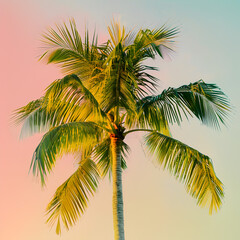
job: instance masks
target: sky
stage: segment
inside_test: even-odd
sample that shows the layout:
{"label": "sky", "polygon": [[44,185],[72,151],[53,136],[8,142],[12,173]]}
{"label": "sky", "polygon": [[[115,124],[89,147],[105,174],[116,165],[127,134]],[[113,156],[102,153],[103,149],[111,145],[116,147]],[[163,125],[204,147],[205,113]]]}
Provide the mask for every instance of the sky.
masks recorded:
{"label": "sky", "polygon": [[128,168],[123,174],[124,213],[126,239],[136,240],[163,240],[211,240],[240,239],[239,225],[240,219],[240,176],[239,172],[240,164],[238,151],[240,147],[239,135],[240,131],[239,120],[240,116],[239,109],[240,102],[239,91],[240,86],[239,73],[240,34],[239,27],[240,17],[239,13],[240,2],[232,0],[191,1],[183,0],[168,1],[138,0],[107,1],[93,0],[86,1],[78,0],[30,0],[20,1],[14,0],[6,1],[0,0],[0,67],[1,71],[0,122],[0,239],[17,240],[47,239],[56,240],[96,240],[113,240],[112,205],[112,189],[108,177],[102,181],[97,192],[90,202],[88,209],[75,226],[68,231],[63,230],[62,236],[56,235],[55,230],[46,225],[45,209],[56,189],[76,168],[76,164],[70,155],[57,161],[54,171],[49,177],[45,188],[41,188],[39,180],[35,178],[29,170],[32,155],[41,138],[40,134],[23,140],[19,139],[21,127],[13,125],[10,119],[14,110],[41,96],[50,83],[63,75],[56,66],[49,65],[37,60],[41,53],[41,34],[49,27],[73,17],[79,27],[79,31],[83,34],[86,23],[92,31],[95,27],[101,41],[107,38],[106,28],[113,17],[118,18],[129,29],[154,28],[166,25],[180,28],[180,33],[175,45],[175,52],[170,58],[158,59],[153,63],[161,69],[156,75],[161,80],[159,91],[170,86],[175,87],[202,79],[208,83],[216,83],[230,99],[233,109],[226,126],[219,131],[204,126],[195,119],[184,121],[181,127],[172,126],[172,135],[176,138],[211,157],[218,177],[224,182],[225,196],[221,210],[212,216],[208,215],[208,210],[196,206],[196,200],[190,197],[182,184],[178,182],[167,172],[153,165],[150,158],[142,148],[143,139],[141,134],[132,135],[126,139],[132,150],[127,160]]}

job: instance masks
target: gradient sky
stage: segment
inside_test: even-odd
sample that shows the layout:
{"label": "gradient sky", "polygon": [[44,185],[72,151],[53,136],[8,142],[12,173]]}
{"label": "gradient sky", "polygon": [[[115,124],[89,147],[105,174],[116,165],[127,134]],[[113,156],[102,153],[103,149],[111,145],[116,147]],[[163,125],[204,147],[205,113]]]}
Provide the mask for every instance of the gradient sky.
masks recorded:
{"label": "gradient sky", "polygon": [[0,53],[1,87],[0,102],[1,106],[0,131],[0,239],[17,240],[71,240],[77,239],[86,240],[113,240],[111,183],[106,178],[100,185],[85,214],[74,227],[58,236],[45,223],[44,211],[55,190],[73,171],[76,165],[70,156],[58,161],[53,174],[49,177],[46,188],[42,189],[38,180],[28,173],[32,154],[40,139],[41,135],[19,140],[20,128],[11,124],[10,117],[13,110],[41,96],[46,86],[54,80],[62,76],[56,66],[47,65],[37,60],[41,50],[40,36],[48,27],[74,16],[81,33],[86,22],[91,30],[96,27],[101,39],[105,39],[107,33],[106,28],[113,16],[118,17],[129,29],[143,27],[158,27],[165,23],[170,26],[180,26],[181,32],[176,43],[176,51],[170,59],[156,61],[155,64],[161,69],[157,75],[161,80],[161,87],[178,86],[202,79],[209,83],[216,83],[229,97],[234,109],[227,126],[218,131],[203,126],[197,121],[184,122],[182,128],[173,126],[173,136],[189,145],[210,156],[213,160],[216,172],[225,185],[225,199],[221,210],[212,216],[208,216],[208,210],[196,206],[196,201],[187,194],[184,187],[168,174],[152,164],[150,159],[141,148],[142,138],[140,134],[126,139],[132,148],[128,161],[128,168],[123,175],[125,227],[127,240],[160,240],[211,240],[240,239],[239,225],[240,221],[240,182],[239,139],[240,129],[239,122],[240,116],[239,111],[240,99],[239,95],[240,83],[239,77],[240,35],[239,27],[240,17],[240,2],[232,0],[193,1],[181,0],[169,1],[137,0],[107,1],[93,0],[85,1],[77,0],[30,0],[20,1],[14,0],[6,1],[0,0]]}

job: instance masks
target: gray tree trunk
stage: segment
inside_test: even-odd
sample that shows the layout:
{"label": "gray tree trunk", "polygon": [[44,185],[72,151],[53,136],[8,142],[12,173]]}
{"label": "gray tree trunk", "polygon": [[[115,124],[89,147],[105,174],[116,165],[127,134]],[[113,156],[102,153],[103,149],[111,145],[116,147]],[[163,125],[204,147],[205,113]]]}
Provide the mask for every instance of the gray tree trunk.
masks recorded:
{"label": "gray tree trunk", "polygon": [[112,137],[111,136],[112,157],[112,167],[113,187],[113,197],[112,201],[113,209],[113,215],[114,235],[114,239],[117,240],[123,240],[125,239],[124,232],[124,227],[123,206],[122,185],[122,178],[121,157],[121,144],[122,140],[118,138]]}

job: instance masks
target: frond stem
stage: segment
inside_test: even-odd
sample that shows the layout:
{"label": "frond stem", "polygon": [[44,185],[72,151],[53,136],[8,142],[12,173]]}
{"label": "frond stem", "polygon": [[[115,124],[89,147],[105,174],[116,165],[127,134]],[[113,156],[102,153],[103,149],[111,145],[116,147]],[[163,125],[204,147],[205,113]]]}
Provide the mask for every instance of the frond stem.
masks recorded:
{"label": "frond stem", "polygon": [[[111,130],[105,127],[101,126],[101,125],[94,122],[89,122],[104,130],[111,133]],[[108,118],[107,117],[107,119],[108,119]]]}
{"label": "frond stem", "polygon": [[138,131],[145,131],[149,132],[153,132],[156,130],[146,129],[134,129],[130,130],[124,133],[124,137],[125,136],[130,133]]}

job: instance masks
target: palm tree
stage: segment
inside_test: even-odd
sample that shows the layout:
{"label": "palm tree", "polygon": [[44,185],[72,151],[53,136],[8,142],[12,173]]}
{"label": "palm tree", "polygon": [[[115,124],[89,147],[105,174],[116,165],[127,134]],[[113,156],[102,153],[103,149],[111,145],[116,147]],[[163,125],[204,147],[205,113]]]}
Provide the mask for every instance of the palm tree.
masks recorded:
{"label": "palm tree", "polygon": [[151,154],[155,155],[157,163],[166,169],[185,185],[188,193],[196,199],[198,205],[209,207],[210,212],[219,210],[224,195],[222,183],[215,174],[211,159],[205,155],[172,137],[169,128],[171,124],[181,124],[184,115],[187,118],[195,116],[204,124],[218,128],[225,120],[230,107],[229,101],[222,91],[214,84],[208,84],[201,80],[191,84],[164,90],[159,94],[157,90],[157,78],[150,74],[151,71],[157,71],[156,67],[146,65],[146,60],[153,59],[158,56],[163,57],[163,50],[171,51],[171,45],[178,32],[178,28],[168,28],[164,26],[158,29],[142,29],[135,33],[131,31],[127,32],[119,23],[113,21],[108,30],[110,39],[105,43],[98,46],[96,34],[90,42],[87,30],[83,42],[73,19],[69,25],[57,25],[57,30],[51,29],[43,36],[47,48],[42,57],[50,63],[58,64],[65,73],[65,77],[54,81],[46,90],[43,96],[16,110],[16,122],[24,122],[22,133],[33,134],[37,132],[45,132],[33,155],[31,166],[33,173],[40,176],[43,186],[47,175],[53,170],[56,159],[65,153],[75,153],[79,160],[78,168],[58,189],[46,209],[49,216],[47,222],[51,225],[56,224],[56,232],[60,234],[62,223],[68,230],[85,211],[89,198],[96,191],[99,179],[107,175],[112,176],[113,188],[113,216],[115,240],[125,240],[124,233],[123,200],[122,191],[122,172],[126,167],[126,156],[130,148],[124,140],[126,135],[141,131],[145,132],[145,144]]}

